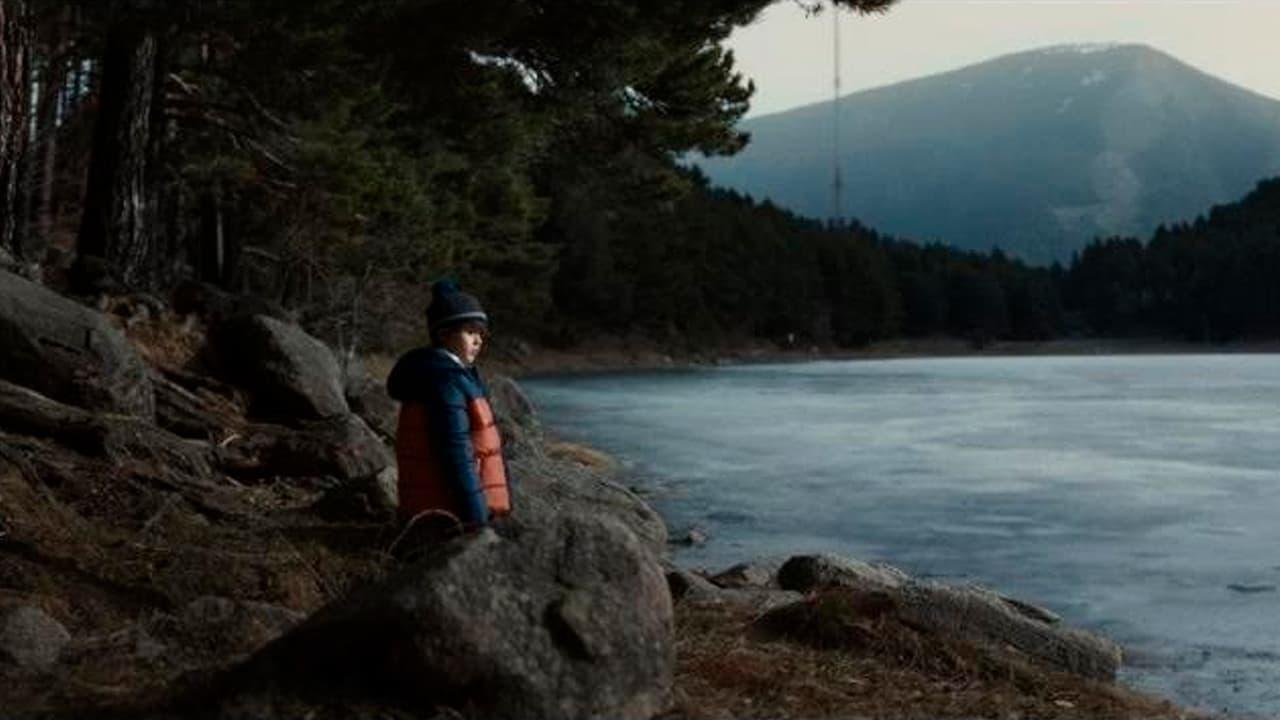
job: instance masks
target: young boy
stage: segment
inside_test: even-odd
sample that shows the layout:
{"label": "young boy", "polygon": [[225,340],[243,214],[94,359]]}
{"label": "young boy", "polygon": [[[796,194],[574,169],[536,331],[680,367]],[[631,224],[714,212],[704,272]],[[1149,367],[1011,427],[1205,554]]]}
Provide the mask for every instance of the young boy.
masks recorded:
{"label": "young boy", "polygon": [[399,476],[399,516],[416,538],[443,539],[463,531],[479,528],[511,512],[511,493],[501,442],[485,387],[473,365],[484,344],[489,320],[476,298],[463,292],[451,281],[438,281],[432,285],[432,299],[426,313],[431,345],[411,350],[398,360],[388,379],[388,395],[401,403],[396,441]]}

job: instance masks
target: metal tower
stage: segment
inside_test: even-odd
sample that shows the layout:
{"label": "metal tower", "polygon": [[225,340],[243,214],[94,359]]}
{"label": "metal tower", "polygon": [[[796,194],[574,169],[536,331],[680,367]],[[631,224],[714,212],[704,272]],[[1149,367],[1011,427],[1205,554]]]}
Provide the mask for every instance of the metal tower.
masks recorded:
{"label": "metal tower", "polygon": [[832,181],[831,185],[832,199],[831,217],[837,221],[844,221],[843,204],[843,181],[841,169],[840,134],[841,57],[840,17],[839,4],[832,0],[833,34],[833,60],[834,64],[833,81],[832,120]]}

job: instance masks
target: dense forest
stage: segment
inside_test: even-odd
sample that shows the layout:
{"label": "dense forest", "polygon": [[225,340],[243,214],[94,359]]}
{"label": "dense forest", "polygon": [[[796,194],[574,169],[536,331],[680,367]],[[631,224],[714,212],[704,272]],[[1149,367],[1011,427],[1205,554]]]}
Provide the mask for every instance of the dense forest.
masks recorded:
{"label": "dense forest", "polygon": [[[112,291],[162,294],[193,280],[279,300],[313,329],[349,347],[396,349],[418,332],[429,279],[454,276],[486,300],[503,334],[568,345],[600,333],[645,337],[666,343],[767,339],[782,343],[857,345],[888,337],[948,334],[975,340],[1143,334],[1211,341],[1275,335],[1280,329],[1280,196],[1276,182],[1192,224],[1161,229],[1145,245],[1137,239],[1099,239],[1064,269],[1031,267],[1000,252],[976,254],[884,236],[854,221],[825,225],[710,185],[680,161],[691,153],[732,154],[750,140],[736,128],[753,94],[723,43],[733,28],[755,18],[769,0],[681,0],[656,5],[625,0],[596,3],[462,1],[134,0],[0,0],[0,251],[8,264],[82,296]],[[844,11],[867,13],[888,9],[893,0],[841,0]]]}

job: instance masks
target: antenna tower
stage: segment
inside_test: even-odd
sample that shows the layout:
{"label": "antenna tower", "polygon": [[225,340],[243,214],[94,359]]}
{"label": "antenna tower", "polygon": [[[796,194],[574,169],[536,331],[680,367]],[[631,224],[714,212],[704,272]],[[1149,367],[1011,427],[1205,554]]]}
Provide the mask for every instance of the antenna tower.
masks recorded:
{"label": "antenna tower", "polygon": [[841,223],[844,219],[843,204],[843,180],[841,170],[840,137],[841,56],[840,17],[838,4],[833,0],[831,4],[833,22],[833,61],[834,65],[833,80],[832,121],[832,218]]}

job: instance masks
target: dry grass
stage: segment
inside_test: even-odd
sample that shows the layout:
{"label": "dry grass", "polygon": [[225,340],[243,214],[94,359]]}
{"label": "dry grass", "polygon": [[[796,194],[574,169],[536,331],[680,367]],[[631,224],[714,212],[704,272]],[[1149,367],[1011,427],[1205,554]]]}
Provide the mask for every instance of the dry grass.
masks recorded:
{"label": "dry grass", "polygon": [[143,306],[127,297],[109,298],[105,311],[123,330],[135,347],[153,367],[175,369],[188,367],[197,358],[205,344],[206,330],[195,315],[191,315],[181,318],[167,311],[159,315],[154,315]]}
{"label": "dry grass", "polygon": [[386,380],[395,364],[397,358],[385,353],[373,353],[364,355],[361,358],[365,367],[371,378],[372,378],[380,384],[385,384]]}
{"label": "dry grass", "polygon": [[760,618],[746,610],[723,605],[683,603],[677,606],[677,707],[673,716],[695,720],[738,718],[1038,718],[1054,720],[1116,718],[1199,718],[1166,702],[1142,696],[1121,687],[1030,667],[1011,658],[1000,662],[972,648],[938,642],[892,622],[888,617],[864,618],[859,624],[867,633],[863,641],[846,642],[844,647],[819,648],[760,631]]}

